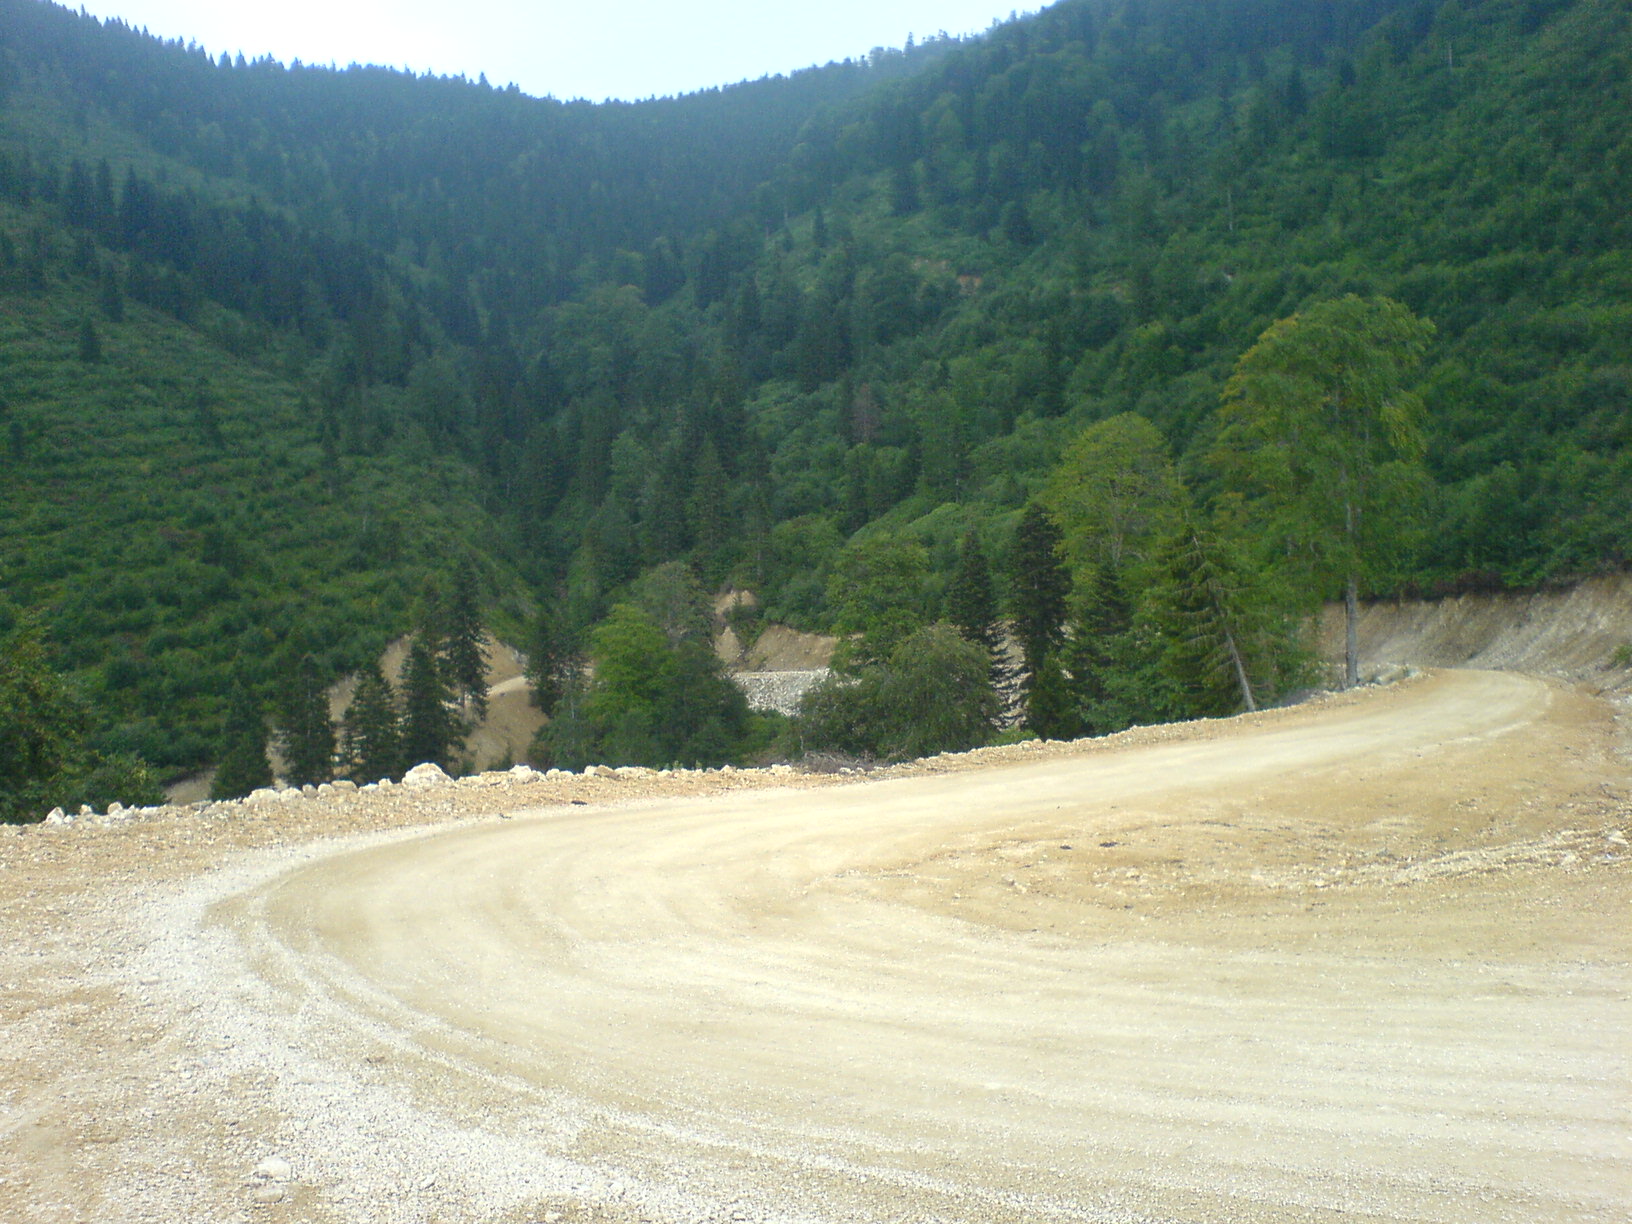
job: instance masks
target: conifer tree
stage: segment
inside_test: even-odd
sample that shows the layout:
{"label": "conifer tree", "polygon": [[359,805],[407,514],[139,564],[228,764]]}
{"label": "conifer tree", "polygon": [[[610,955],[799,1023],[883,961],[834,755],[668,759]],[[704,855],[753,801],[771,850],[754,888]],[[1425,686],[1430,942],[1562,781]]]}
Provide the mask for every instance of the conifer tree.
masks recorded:
{"label": "conifer tree", "polygon": [[582,654],[563,614],[563,606],[560,602],[545,606],[536,624],[528,655],[526,674],[532,690],[532,702],[548,715],[554,716],[559,703],[576,676],[582,671]]}
{"label": "conifer tree", "polygon": [[396,777],[402,770],[402,730],[394,691],[376,664],[371,663],[362,670],[346,717],[345,752],[351,778],[361,783]]}
{"label": "conifer tree", "polygon": [[237,798],[273,784],[273,773],[266,751],[268,735],[265,719],[260,706],[250,689],[241,680],[233,684],[222,738],[222,754],[211,788],[211,797],[215,799]]}
{"label": "conifer tree", "polygon": [[103,352],[100,337],[93,320],[87,316],[81,320],[78,336],[78,357],[81,362],[87,364],[96,364],[102,360]]}
{"label": "conifer tree", "polygon": [[945,603],[946,619],[968,640],[986,650],[989,661],[989,674],[994,691],[1006,701],[1014,680],[1004,645],[1004,637],[988,559],[975,534],[971,532],[965,536],[960,549],[958,565],[948,586]]}
{"label": "conifer tree", "polygon": [[219,450],[226,445],[218,412],[208,385],[203,378],[198,378],[195,383],[192,395],[193,421],[198,444]]}
{"label": "conifer tree", "polygon": [[1038,239],[1023,198],[1018,198],[1005,205],[1002,214],[1001,227],[1004,238],[1014,245],[1023,247],[1033,245]]}
{"label": "conifer tree", "polygon": [[486,676],[487,663],[483,643],[483,632],[474,573],[468,563],[461,563],[455,571],[451,596],[445,607],[442,628],[444,634],[439,653],[446,680],[454,695],[478,722],[486,717],[488,706]]}
{"label": "conifer tree", "polygon": [[697,456],[690,494],[686,502],[686,518],[691,530],[696,568],[704,580],[712,585],[723,578],[729,559],[730,532],[728,482],[716,447],[711,439],[704,442]]}
{"label": "conifer tree", "polygon": [[1010,563],[1012,621],[1023,652],[1028,695],[1044,659],[1055,650],[1063,639],[1070,580],[1061,555],[1061,532],[1039,503],[1028,503],[1017,530]]}
{"label": "conifer tree", "polygon": [[990,650],[995,649],[1000,642],[997,620],[997,606],[993,590],[989,565],[977,537],[971,532],[965,536],[961,544],[957,567],[948,586],[946,596],[946,620],[959,630],[966,639]]}
{"label": "conifer tree", "polygon": [[1043,657],[1030,681],[1026,713],[1026,725],[1039,736],[1049,739],[1062,740],[1074,738],[1082,732],[1082,723],[1071,690],[1071,683],[1061,665],[1060,652],[1056,649]]}
{"label": "conifer tree", "polygon": [[1302,662],[1298,630],[1283,610],[1286,600],[1274,597],[1266,574],[1249,563],[1240,549],[1208,525],[1188,520],[1158,551],[1155,580],[1147,600],[1158,643],[1160,669],[1187,707],[1186,713],[1222,715],[1258,709],[1260,691],[1271,695],[1299,677]]}
{"label": "conifer tree", "polygon": [[116,269],[112,264],[103,264],[101,269],[98,299],[99,306],[105,318],[110,322],[118,323],[123,321],[125,316],[124,296],[121,290]]}
{"label": "conifer tree", "polygon": [[327,782],[332,778],[336,731],[329,713],[327,694],[313,656],[306,654],[292,676],[284,695],[280,729],[280,745],[285,761],[286,780],[294,787]]}
{"label": "conifer tree", "polygon": [[915,174],[911,163],[898,165],[892,170],[890,178],[890,198],[892,211],[895,216],[907,216],[917,211],[920,207],[920,198]]}
{"label": "conifer tree", "polygon": [[403,673],[403,697],[402,746],[404,763],[410,767],[426,762],[445,767],[450,764],[452,751],[459,740],[459,730],[450,705],[451,695],[439,664],[431,634],[422,631],[411,646]]}
{"label": "conifer tree", "polygon": [[1062,662],[1071,676],[1071,691],[1084,734],[1104,735],[1120,731],[1153,713],[1147,704],[1137,703],[1134,692],[1144,681],[1133,627],[1134,613],[1120,571],[1107,559],[1102,559],[1095,569],[1092,580],[1083,586],[1073,618],[1073,633],[1063,652]]}

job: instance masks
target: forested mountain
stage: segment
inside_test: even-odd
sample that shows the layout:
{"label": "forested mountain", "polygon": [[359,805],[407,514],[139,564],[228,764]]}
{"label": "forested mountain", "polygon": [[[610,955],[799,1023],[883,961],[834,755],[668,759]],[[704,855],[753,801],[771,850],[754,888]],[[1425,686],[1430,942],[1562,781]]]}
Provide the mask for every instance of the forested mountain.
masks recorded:
{"label": "forested mountain", "polygon": [[[233,673],[269,692],[288,657],[313,652],[331,677],[365,662],[459,557],[474,563],[490,617],[516,632],[542,611],[557,634],[580,641],[643,572],[684,559],[709,587],[732,580],[760,591],[770,615],[813,628],[846,624],[828,584],[864,547],[922,547],[910,597],[933,610],[970,534],[993,558],[1008,552],[1021,507],[1040,496],[1063,522],[1061,462],[1084,462],[1083,433],[1133,413],[1151,426],[1190,514],[1230,537],[1225,380],[1272,322],[1346,295],[1393,299],[1435,327],[1416,372],[1428,483],[1363,579],[1368,591],[1527,583],[1622,564],[1632,543],[1632,236],[1628,10],[1613,0],[1069,0],[989,32],[676,99],[598,107],[385,70],[231,61],[35,0],[0,0],[0,242],[1,616],[42,613],[48,644],[102,712],[93,738],[175,772],[212,761]],[[1080,588],[1092,559],[1067,538]]]}

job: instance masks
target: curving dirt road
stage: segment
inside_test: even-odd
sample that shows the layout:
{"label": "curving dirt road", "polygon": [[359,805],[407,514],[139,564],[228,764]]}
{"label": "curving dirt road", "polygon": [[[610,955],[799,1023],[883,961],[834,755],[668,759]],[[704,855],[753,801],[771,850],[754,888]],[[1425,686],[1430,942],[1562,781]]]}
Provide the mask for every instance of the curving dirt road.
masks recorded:
{"label": "curving dirt road", "polygon": [[1632,992],[1626,743],[1604,702],[1519,674],[1461,672],[1256,718],[1175,728],[1037,754],[931,764],[884,781],[554,807],[341,841],[302,841],[182,871],[109,925],[146,932],[110,974],[136,974],[150,1005],[176,1013],[165,1038],[202,1092],[176,1111],[166,1150],[195,1170],[195,1189],[143,1180],[135,1199],[111,1193],[106,1174],[22,1150],[16,1125],[0,1141],[33,1165],[0,1188],[24,1219],[221,1219],[237,1212],[276,1221],[932,1221],[989,1224],[1053,1221],[1622,1221],[1632,1216]]}

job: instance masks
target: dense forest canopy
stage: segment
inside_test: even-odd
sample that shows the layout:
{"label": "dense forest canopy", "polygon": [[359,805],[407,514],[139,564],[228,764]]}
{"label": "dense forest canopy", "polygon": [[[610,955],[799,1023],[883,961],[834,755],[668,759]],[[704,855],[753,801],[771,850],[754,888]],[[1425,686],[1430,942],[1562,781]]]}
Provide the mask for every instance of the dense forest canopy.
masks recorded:
{"label": "dense forest canopy", "polygon": [[[581,643],[643,573],[682,559],[709,589],[731,582],[757,590],[769,617],[824,630],[843,618],[829,582],[856,549],[883,539],[923,550],[915,598],[938,609],[968,541],[1006,557],[1024,506],[1057,490],[1087,431],[1132,414],[1151,428],[1193,550],[1252,520],[1220,463],[1221,399],[1235,365],[1274,321],[1346,296],[1394,301],[1433,328],[1409,388],[1423,409],[1422,472],[1401,525],[1366,566],[1364,594],[1533,583],[1623,564],[1632,545],[1632,243],[1628,9],[1614,0],[1068,0],[988,32],[674,99],[598,106],[541,99],[464,80],[226,59],[37,0],[0,0],[0,633],[38,613],[50,656],[89,701],[98,751],[139,755],[169,776],[215,761],[234,683],[266,693],[306,655],[330,678],[363,665],[433,603],[457,560],[472,567],[490,623],[520,636],[546,611],[554,633]],[[1162,590],[1158,555],[1180,556],[1173,534],[1115,581]],[[1080,599],[1099,580],[1072,561]]]}

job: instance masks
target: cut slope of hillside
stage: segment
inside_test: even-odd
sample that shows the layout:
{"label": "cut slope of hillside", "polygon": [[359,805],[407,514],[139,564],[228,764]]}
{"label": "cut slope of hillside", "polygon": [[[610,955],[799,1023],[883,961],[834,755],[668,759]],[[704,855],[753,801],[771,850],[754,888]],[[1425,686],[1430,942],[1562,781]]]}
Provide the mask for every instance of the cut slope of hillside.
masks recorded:
{"label": "cut slope of hillside", "polygon": [[[1360,623],[1360,647],[1364,665],[1373,673],[1400,665],[1514,670],[1567,677],[1619,692],[1632,691],[1632,574],[1591,579],[1568,588],[1524,593],[1472,594],[1435,601],[1379,601],[1364,606]],[[1327,657],[1341,657],[1341,609],[1331,608],[1324,623],[1323,646]]]}

